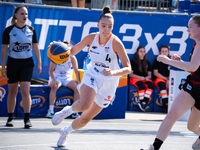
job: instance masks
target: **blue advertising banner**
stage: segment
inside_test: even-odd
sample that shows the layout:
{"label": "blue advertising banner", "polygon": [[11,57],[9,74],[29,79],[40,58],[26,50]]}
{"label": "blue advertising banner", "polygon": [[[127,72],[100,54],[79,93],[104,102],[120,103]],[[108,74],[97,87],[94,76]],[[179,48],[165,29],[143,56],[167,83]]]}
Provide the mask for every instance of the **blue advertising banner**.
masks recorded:
{"label": "blue advertising banner", "polygon": [[[130,59],[130,60],[134,58],[136,50],[139,45],[145,46],[147,54],[146,57],[150,61],[152,65],[154,61],[159,53],[159,47],[162,45],[170,45],[170,53],[171,55],[175,53],[181,56],[183,60],[188,61],[189,54],[192,48],[194,41],[190,39],[187,30],[187,23],[190,17],[186,15],[180,14],[167,14],[147,13],[143,13],[119,11],[113,11],[114,20],[114,24],[113,33],[119,37],[123,43]],[[40,75],[36,75],[36,66],[34,71],[33,78],[43,78],[48,79],[48,71],[50,62],[47,56],[47,48],[51,41],[62,41],[66,40],[71,42],[72,44],[76,44],[80,41],[87,35],[92,32],[97,32],[98,30],[97,25],[99,16],[102,12],[101,10],[75,9],[70,9],[66,7],[60,7],[40,5],[36,5],[24,4],[28,10],[28,19],[27,23],[35,28],[37,34],[38,44],[40,49],[42,60],[42,72]],[[9,26],[12,18],[13,12],[17,3],[0,2],[0,14],[1,18],[0,27],[0,41],[2,41],[2,34],[5,28]],[[79,64],[79,68],[82,69],[83,67],[83,62],[84,58],[87,54],[87,47],[80,52],[76,56]],[[2,48],[2,44],[0,44],[0,49]],[[36,60],[34,56],[35,65],[36,64]]]}

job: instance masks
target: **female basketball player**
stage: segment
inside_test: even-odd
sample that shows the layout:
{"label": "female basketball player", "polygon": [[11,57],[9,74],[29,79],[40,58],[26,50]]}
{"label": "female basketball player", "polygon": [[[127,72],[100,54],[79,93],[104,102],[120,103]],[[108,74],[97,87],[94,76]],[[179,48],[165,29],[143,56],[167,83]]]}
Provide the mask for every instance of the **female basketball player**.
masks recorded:
{"label": "female basketball player", "polygon": [[[57,126],[65,118],[74,112],[83,112],[81,116],[77,118],[67,127],[62,128],[60,131],[60,137],[57,143],[57,146],[65,146],[67,137],[72,131],[77,130],[83,127],[100,112],[104,108],[108,107],[113,100],[115,96],[115,92],[118,85],[119,80],[119,76],[125,75],[131,73],[131,68],[129,60],[124,47],[122,43],[119,38],[112,34],[112,32],[114,21],[110,8],[107,6],[103,9],[103,13],[100,15],[98,24],[99,32],[90,34],[72,48],[71,54],[74,55],[81,51],[85,46],[89,45],[89,53],[91,60],[87,66],[88,70],[85,71],[82,81],[80,85],[78,85],[80,92],[80,99],[73,103],[72,107],[67,107],[63,108],[60,112],[56,113],[52,119],[52,123]],[[117,54],[121,62],[124,67],[120,69],[118,63]]]}
{"label": "female basketball player", "polygon": [[[156,78],[154,81],[154,85],[157,86],[160,92],[161,98],[162,98],[162,102],[163,106],[162,105],[163,111],[163,112],[167,113],[168,103],[168,95],[167,91],[169,82],[169,67],[168,65],[161,62],[157,61],[157,58],[154,62],[153,67],[153,72]],[[169,47],[166,45],[162,45],[159,50],[160,54],[161,55],[165,55],[169,57]]]}
{"label": "female basketball player", "polygon": [[[199,128],[200,122],[200,93],[199,95],[200,87],[200,58],[199,60],[200,52],[200,15],[195,15],[189,20],[188,25],[188,31],[191,39],[195,39],[196,45],[194,49],[191,53],[191,57],[190,62],[176,61],[181,59],[178,55],[173,55],[171,59],[165,55],[159,55],[157,59],[157,60],[169,65],[171,65],[184,70],[185,70],[192,73],[191,74],[187,76],[187,80],[183,86],[183,88],[179,93],[174,100],[174,101],[169,112],[163,121],[159,129],[155,140],[152,146],[151,144],[149,150],[159,150],[162,144],[167,137],[170,132],[171,129],[174,124],[184,113],[190,109],[191,109],[191,113],[188,121],[188,125],[187,126],[189,130],[200,136],[200,127]],[[200,150],[200,137],[199,137],[193,145],[192,148],[195,150]]]}
{"label": "female basketball player", "polygon": [[141,110],[145,112],[149,107],[147,105],[149,101],[151,95],[153,91],[154,86],[152,81],[151,78],[151,67],[150,62],[146,59],[145,54],[146,56],[145,47],[143,46],[139,46],[137,49],[135,58],[131,61],[131,65],[133,73],[129,74],[130,80],[130,85],[132,85],[136,86],[138,90],[139,100],[138,105]]}
{"label": "female basketball player", "polygon": [[[18,90],[18,84],[20,84],[20,89],[22,96],[22,102],[25,115],[24,118],[24,127],[29,128],[32,126],[29,117],[31,106],[30,85],[33,71],[34,63],[32,57],[32,52],[33,50],[38,63],[37,68],[37,73],[40,74],[42,69],[41,66],[41,60],[40,53],[37,42],[36,34],[34,28],[25,24],[28,17],[28,12],[25,6],[18,6],[14,11],[12,22],[12,25],[6,28],[3,33],[2,47],[1,58],[2,69],[1,71],[3,76],[6,76],[6,72],[7,73],[8,85],[8,91],[7,104],[8,112],[9,116],[7,121],[6,126],[11,127],[13,126],[12,119],[13,121],[13,115],[16,103],[16,97]],[[6,70],[5,66],[7,51],[9,49],[8,53],[7,68],[7,72]]]}
{"label": "female basketball player", "polygon": [[[59,88],[59,87],[64,86],[69,88],[73,90],[74,92],[74,98],[73,100],[75,101],[79,99],[79,91],[77,90],[77,86],[80,82],[79,77],[78,67],[78,63],[76,57],[74,56],[70,56],[70,57],[67,61],[62,64],[59,65],[52,62],[50,62],[49,73],[49,81],[48,83],[51,88],[51,90],[49,94],[49,107],[48,112],[46,116],[48,118],[52,118],[52,117],[54,114],[54,105],[56,97],[56,93]],[[77,80],[77,83],[72,77],[72,70],[71,68],[72,66]],[[76,118],[79,116],[78,112],[72,114],[72,118]],[[67,42],[62,42],[65,43],[68,47],[70,49],[71,49],[71,45],[66,41]]]}

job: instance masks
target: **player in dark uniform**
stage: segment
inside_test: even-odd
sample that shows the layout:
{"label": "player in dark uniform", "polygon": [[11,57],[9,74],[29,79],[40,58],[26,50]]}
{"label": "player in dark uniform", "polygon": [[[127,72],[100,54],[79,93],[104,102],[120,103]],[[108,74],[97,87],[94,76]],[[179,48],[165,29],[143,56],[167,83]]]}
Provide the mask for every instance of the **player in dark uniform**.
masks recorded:
{"label": "player in dark uniform", "polygon": [[[23,6],[19,6],[14,10],[12,22],[12,25],[6,28],[3,33],[2,43],[1,60],[2,69],[1,71],[3,76],[7,75],[8,85],[8,93],[7,102],[8,114],[9,116],[7,121],[6,126],[11,127],[13,126],[13,115],[16,103],[16,97],[18,90],[18,84],[20,84],[20,89],[22,96],[22,103],[25,115],[24,116],[24,127],[29,128],[32,126],[29,117],[31,106],[30,85],[33,71],[34,63],[32,57],[32,52],[33,50],[38,63],[37,70],[37,74],[41,73],[42,68],[41,67],[41,61],[39,48],[37,43],[36,34],[34,28],[25,24],[28,16],[27,8]],[[7,71],[5,67],[6,58],[7,54],[8,49]]]}
{"label": "player in dark uniform", "polygon": [[[180,57],[174,54],[171,59],[164,55],[159,55],[157,59],[157,60],[169,65],[175,66],[176,67],[188,71],[186,72],[191,72],[191,74],[187,76],[187,78],[182,90],[180,91],[174,100],[171,107],[169,112],[163,121],[159,129],[155,140],[152,146],[151,144],[148,150],[159,150],[162,144],[167,137],[170,132],[172,127],[177,120],[186,112],[191,109],[191,112],[189,117],[187,126],[189,130],[200,136],[200,126],[199,128],[200,122],[200,58],[199,60],[200,52],[200,15],[195,15],[189,20],[188,25],[188,31],[191,39],[195,39],[196,45],[194,49],[191,54],[191,58],[190,62],[183,62],[180,58]],[[200,137],[198,137],[198,138],[192,146],[193,150],[200,150]]]}
{"label": "player in dark uniform", "polygon": [[[157,86],[160,92],[160,93],[162,100],[163,108],[163,112],[167,113],[168,103],[168,95],[167,91],[169,83],[168,80],[169,82],[169,67],[168,65],[161,62],[157,61],[157,58],[154,62],[153,67],[153,72],[156,78],[154,81],[154,85]],[[160,51],[160,55],[165,55],[169,57],[169,47],[166,45],[162,45],[160,48],[159,53]]]}
{"label": "player in dark uniform", "polygon": [[132,69],[133,73],[129,74],[130,80],[130,85],[132,85],[136,86],[138,90],[139,100],[138,104],[139,108],[143,111],[147,110],[148,108],[147,104],[148,104],[150,97],[153,91],[154,86],[152,81],[151,78],[151,67],[150,63],[145,57],[146,54],[145,49],[143,46],[139,46],[137,49],[136,56],[131,62]]}

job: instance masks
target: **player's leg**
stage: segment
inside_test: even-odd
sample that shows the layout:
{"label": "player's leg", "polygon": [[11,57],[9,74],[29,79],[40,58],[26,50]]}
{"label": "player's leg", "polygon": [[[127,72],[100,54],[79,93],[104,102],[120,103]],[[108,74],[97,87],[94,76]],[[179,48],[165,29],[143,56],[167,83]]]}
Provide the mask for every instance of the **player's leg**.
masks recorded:
{"label": "player's leg", "polygon": [[71,0],[72,7],[77,7],[77,0]]}
{"label": "player's leg", "polygon": [[85,8],[85,0],[78,0],[79,4],[80,9],[81,8]]}
{"label": "player's leg", "polygon": [[83,112],[81,116],[77,118],[67,127],[62,128],[60,131],[60,137],[57,143],[58,148],[59,147],[66,146],[67,144],[67,137],[68,137],[70,133],[83,127],[98,114],[100,113],[103,108],[99,107],[94,101],[93,104],[88,110],[87,110]]}
{"label": "player's leg", "polygon": [[[75,80],[71,80],[70,82],[67,83],[69,84],[65,85],[74,91],[74,99],[73,100],[74,102],[80,98],[79,92],[77,88],[77,84],[78,85],[76,81]],[[72,115],[72,118],[76,118],[80,116],[79,115],[78,112],[74,112]]]}
{"label": "player's leg", "polygon": [[48,111],[46,115],[47,118],[52,118],[52,117],[54,114],[54,105],[56,98],[56,93],[59,88],[61,85],[61,81],[57,79],[55,80],[59,81],[57,83],[53,82],[52,81],[51,77],[49,80],[49,85],[51,89],[49,95],[49,107]]}
{"label": "player's leg", "polygon": [[200,112],[199,107],[200,107],[199,105],[198,110],[195,106],[193,107],[192,107],[190,116],[188,121],[188,125],[186,126],[188,126],[188,130],[192,131],[193,132],[199,136],[198,138],[192,146],[193,149],[196,150],[200,150],[200,126],[199,128],[200,122]]}
{"label": "player's leg", "polygon": [[78,85],[76,81],[74,80],[73,80],[69,82],[66,86],[73,90],[74,92],[74,102],[80,98],[79,92],[77,88],[77,84]]}
{"label": "player's leg", "polygon": [[23,127],[28,128],[32,127],[32,124],[30,122],[29,116],[31,108],[31,102],[30,87],[30,82],[20,82],[20,90],[22,97],[22,103],[24,111],[25,117],[24,115],[24,120],[25,126]]}
{"label": "player's leg", "polygon": [[93,102],[96,95],[96,93],[94,89],[84,84],[83,84],[80,89],[80,95],[81,95],[80,99],[74,102],[72,106],[68,106],[64,107],[61,111],[57,112],[52,119],[52,123],[55,125],[57,125],[61,123],[63,119],[67,117],[73,113],[74,112],[83,112],[87,110],[91,107],[92,107]]}
{"label": "player's leg", "polygon": [[15,83],[8,84],[8,91],[7,102],[8,116],[9,114],[6,125],[8,127],[13,127],[13,122],[12,124],[13,116],[16,104],[16,98],[18,91],[18,85],[19,83],[17,82]]}
{"label": "player's leg", "polygon": [[153,144],[154,148],[154,150],[159,150],[160,148],[160,147],[167,137],[170,132],[172,127],[177,120],[187,111],[194,106],[195,101],[189,93],[184,91],[185,90],[181,90],[176,97],[173,102],[169,112],[163,121],[160,126],[155,140]]}

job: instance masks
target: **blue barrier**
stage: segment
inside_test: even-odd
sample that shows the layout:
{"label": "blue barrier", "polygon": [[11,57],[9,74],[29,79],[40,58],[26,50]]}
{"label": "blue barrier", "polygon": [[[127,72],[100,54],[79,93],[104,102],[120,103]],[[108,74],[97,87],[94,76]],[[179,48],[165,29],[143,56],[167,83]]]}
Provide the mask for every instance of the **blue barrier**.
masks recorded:
{"label": "blue barrier", "polygon": [[[31,102],[31,109],[30,116],[35,117],[44,117],[46,115],[48,107],[49,101],[48,103],[49,97],[49,86],[45,85],[42,86],[38,85],[31,85],[30,90],[32,104]],[[17,99],[17,103],[16,106],[17,116],[24,116],[24,112],[22,102],[22,97],[20,91],[20,85],[19,87]]]}
{"label": "blue barrier", "polygon": [[54,111],[57,112],[64,108],[66,106],[71,106],[73,104],[74,94],[73,90],[70,89],[66,87],[61,87],[57,90],[56,97],[56,98],[54,106]]}
{"label": "blue barrier", "polygon": [[[7,102],[8,90],[8,85],[7,84],[5,85],[0,86],[0,116],[8,116],[7,106]],[[14,115],[15,117],[16,115],[16,110],[15,108]]]}

